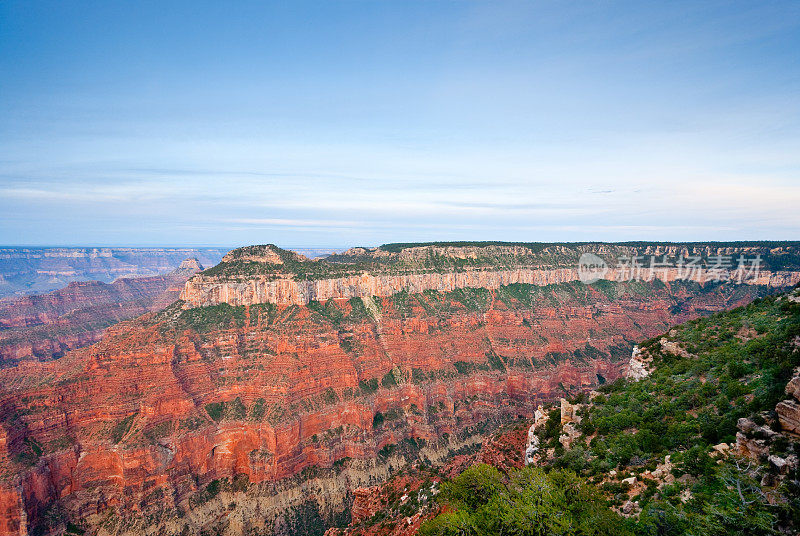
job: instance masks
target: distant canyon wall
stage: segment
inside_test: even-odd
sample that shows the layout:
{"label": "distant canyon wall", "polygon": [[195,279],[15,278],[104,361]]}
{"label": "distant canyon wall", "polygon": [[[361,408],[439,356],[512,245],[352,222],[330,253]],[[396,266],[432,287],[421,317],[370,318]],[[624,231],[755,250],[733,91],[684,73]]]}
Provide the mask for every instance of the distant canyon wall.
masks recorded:
{"label": "distant canyon wall", "polygon": [[32,360],[45,361],[63,356],[68,351],[98,342],[107,327],[123,320],[166,307],[177,299],[187,279],[203,267],[194,259],[187,259],[175,270],[167,274],[149,277],[121,278],[110,284],[97,281],[72,282],[66,287],[49,293],[0,299],[0,368],[15,365],[23,361]]}
{"label": "distant canyon wall", "polygon": [[51,248],[5,247],[0,249],[0,297],[45,293],[67,286],[70,282],[93,280],[109,283],[121,277],[147,277],[165,274],[177,268],[187,257],[196,258],[204,266],[212,266],[218,263],[227,250],[218,248],[139,248],[55,247]]}

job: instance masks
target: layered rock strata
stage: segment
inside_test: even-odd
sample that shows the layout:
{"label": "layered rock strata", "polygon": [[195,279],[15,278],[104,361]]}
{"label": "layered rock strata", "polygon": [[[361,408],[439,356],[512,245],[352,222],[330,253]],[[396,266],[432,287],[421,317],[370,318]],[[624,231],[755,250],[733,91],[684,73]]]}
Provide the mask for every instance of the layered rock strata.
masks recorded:
{"label": "layered rock strata", "polygon": [[[436,463],[465,451],[474,452],[493,429],[513,419],[534,419],[538,406],[590,389],[625,375],[634,343],[654,336],[683,321],[744,304],[772,291],[768,285],[700,284],[680,280],[583,283],[555,278],[531,283],[478,277],[488,288],[456,287],[448,291],[403,287],[387,296],[342,294],[333,299],[240,304],[217,301],[210,307],[187,307],[185,302],[110,327],[100,342],[50,362],[26,362],[0,372],[0,535],[64,532],[69,523],[90,534],[300,534],[348,521],[354,488],[375,486],[408,461],[425,460]],[[433,246],[405,254],[403,267],[393,263],[407,251],[353,252],[323,264],[274,248],[247,248],[232,252],[227,261],[197,277],[226,283],[283,279],[294,282],[334,280],[366,263],[376,268],[372,278],[393,277],[418,262],[419,275],[435,274],[434,284],[459,280],[463,273],[491,274],[483,269],[433,270],[434,264],[483,262],[487,248],[472,247],[440,255]],[[535,259],[526,257],[527,267],[492,268],[496,272],[536,271]],[[510,261],[504,249],[491,246],[493,266]],[[522,464],[525,433],[522,429],[516,463]]]}
{"label": "layered rock strata", "polygon": [[785,431],[795,435],[800,436],[800,370],[798,374],[792,378],[786,387],[786,394],[791,397],[778,403],[775,410],[777,414],[782,429]]}
{"label": "layered rock strata", "polygon": [[511,286],[492,291],[410,294],[384,298],[341,300],[306,307],[270,305],[184,310],[177,304],[159,313],[113,326],[101,342],[49,363],[27,363],[1,372],[0,410],[3,484],[0,488],[0,534],[20,534],[21,530],[56,531],[68,522],[103,535],[104,526],[120,535],[204,530],[204,519],[224,519],[223,534],[241,534],[254,530],[289,534],[287,512],[310,512],[329,523],[346,510],[352,488],[380,483],[392,468],[417,458],[436,460],[467,445],[476,444],[498,424],[521,417],[533,419],[538,406],[622,376],[634,341],[649,338],[679,321],[745,303],[759,295],[755,286],[705,288],[678,283],[660,285],[617,284],[603,291],[577,283],[548,286]]}

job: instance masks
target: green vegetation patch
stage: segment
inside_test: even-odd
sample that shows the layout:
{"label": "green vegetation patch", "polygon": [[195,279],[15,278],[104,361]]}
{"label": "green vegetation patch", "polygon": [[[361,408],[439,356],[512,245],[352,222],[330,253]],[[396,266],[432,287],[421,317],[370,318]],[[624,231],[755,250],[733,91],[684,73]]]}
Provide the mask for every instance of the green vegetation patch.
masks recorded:
{"label": "green vegetation patch", "polygon": [[486,357],[490,367],[501,372],[506,372],[507,368],[504,359],[492,350],[491,350],[486,353]]}
{"label": "green vegetation patch", "polygon": [[128,433],[137,414],[137,412],[126,417],[113,426],[111,433],[111,438],[113,443],[119,443],[127,433]]}
{"label": "green vegetation patch", "polygon": [[310,301],[307,305],[308,308],[337,327],[344,320],[344,315],[337,306],[334,300],[330,299],[324,304],[317,301]]}
{"label": "green vegetation patch", "polygon": [[367,395],[371,394],[377,391],[379,387],[378,381],[375,377],[367,380],[359,380],[359,388],[362,394]]}
{"label": "green vegetation patch", "polygon": [[150,444],[156,444],[158,440],[169,435],[172,429],[173,421],[165,421],[152,426],[147,427],[143,432],[143,435]]}
{"label": "green vegetation patch", "polygon": [[199,333],[204,333],[221,330],[230,329],[235,329],[243,327],[246,321],[246,308],[243,306],[232,306],[226,303],[216,305],[194,308],[183,310],[174,318],[172,325],[179,331],[190,329]]}
{"label": "green vegetation patch", "polygon": [[451,299],[460,303],[469,310],[481,312],[487,310],[491,301],[491,294],[487,289],[481,288],[464,288],[452,291],[448,295]]}
{"label": "green vegetation patch", "polygon": [[232,420],[244,420],[248,414],[247,409],[240,397],[236,397],[233,401],[225,401],[213,402],[205,405],[205,409],[207,413],[214,421],[219,422],[225,419]]}
{"label": "green vegetation patch", "polygon": [[339,403],[340,399],[336,392],[332,387],[328,387],[321,395],[323,403],[329,405]]}
{"label": "green vegetation patch", "polygon": [[[774,534],[777,526],[800,522],[800,488],[793,484],[775,493],[795,499],[767,502],[760,483],[730,458],[719,464],[712,456],[712,446],[722,442],[735,444],[738,418],[746,417],[764,423],[763,415],[773,415],[776,403],[786,397],[784,390],[794,368],[800,365],[800,352],[793,342],[800,334],[800,304],[791,303],[784,297],[767,297],[732,311],[689,322],[641,345],[653,359],[651,375],[637,382],[619,381],[600,388],[601,393],[585,411],[578,428],[582,435],[565,451],[557,441],[558,430],[550,430],[550,423],[540,433],[543,448],[556,448],[550,466],[577,472],[583,479],[606,478],[610,470],[629,471],[639,468],[653,468],[669,454],[675,467],[675,476],[689,475],[692,485],[671,484],[656,490],[655,483],[637,498],[643,510],[635,529],[638,534]],[[617,482],[605,482],[604,491],[620,503],[628,498]],[[680,498],[683,489],[691,491],[691,502]]]}
{"label": "green vegetation patch", "polygon": [[390,371],[386,373],[383,377],[381,381],[381,385],[386,388],[390,388],[398,385],[398,381],[395,377],[394,370],[390,370]]}
{"label": "green vegetation patch", "polygon": [[508,479],[492,466],[480,464],[468,469],[451,481],[442,483],[441,498],[450,505],[450,510],[423,524],[418,533],[422,536],[453,536],[495,534],[543,536],[566,534],[622,536],[633,534],[630,523],[607,507],[605,499],[581,478],[569,471],[554,471],[546,472],[539,468],[529,467],[512,472]]}

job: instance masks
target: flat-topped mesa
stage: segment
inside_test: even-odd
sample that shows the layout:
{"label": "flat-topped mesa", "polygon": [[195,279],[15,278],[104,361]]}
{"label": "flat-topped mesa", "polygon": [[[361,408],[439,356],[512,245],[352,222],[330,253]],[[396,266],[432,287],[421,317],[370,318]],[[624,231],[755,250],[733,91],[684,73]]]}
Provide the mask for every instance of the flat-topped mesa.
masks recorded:
{"label": "flat-topped mesa", "polygon": [[[621,280],[640,278],[658,279],[665,282],[688,278],[702,281],[721,280],[740,280],[744,283],[786,288],[800,282],[800,242],[678,243],[515,243],[455,242],[419,244],[389,244],[374,248],[355,248],[320,259],[311,260],[299,254],[271,245],[248,246],[230,251],[218,265],[195,275],[187,282],[181,295],[185,308],[216,305],[224,303],[236,306],[264,303],[304,305],[314,300],[343,299],[371,296],[386,297],[400,292],[419,293],[427,290],[450,291],[462,288],[480,288],[493,289],[512,284],[548,285],[582,280],[581,256],[590,253],[608,266],[598,274],[598,279]],[[680,257],[702,259],[703,265],[692,272],[676,267]],[[738,266],[738,258],[760,259],[757,273]],[[673,263],[650,272],[651,257],[663,262],[664,256]],[[624,261],[639,257],[640,271],[634,275]],[[724,266],[714,266],[714,259],[722,256],[728,260]]]}

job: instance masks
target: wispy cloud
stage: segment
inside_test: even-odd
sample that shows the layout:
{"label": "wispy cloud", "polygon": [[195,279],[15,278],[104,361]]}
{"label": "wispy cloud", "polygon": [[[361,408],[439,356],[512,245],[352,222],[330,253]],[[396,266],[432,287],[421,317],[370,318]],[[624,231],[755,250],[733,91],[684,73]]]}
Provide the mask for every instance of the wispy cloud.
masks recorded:
{"label": "wispy cloud", "polygon": [[228,222],[255,226],[286,227],[302,228],[309,227],[321,227],[325,228],[336,227],[346,227],[350,228],[363,227],[370,224],[368,222],[362,221],[332,220],[294,219],[266,218],[241,218],[227,220]]}
{"label": "wispy cloud", "polygon": [[[568,5],[500,2],[381,2],[355,19],[347,6],[331,4],[323,13],[254,10],[255,16],[241,21],[234,12],[174,14],[142,2],[131,10],[112,7],[102,21],[90,8],[31,5],[4,22],[10,41],[0,59],[0,243],[275,243],[334,245],[420,239],[574,240],[795,238],[800,225],[800,161],[799,86],[800,10],[795,2],[747,3],[572,3]],[[162,21],[171,20],[172,33],[156,31],[139,21]]]}

